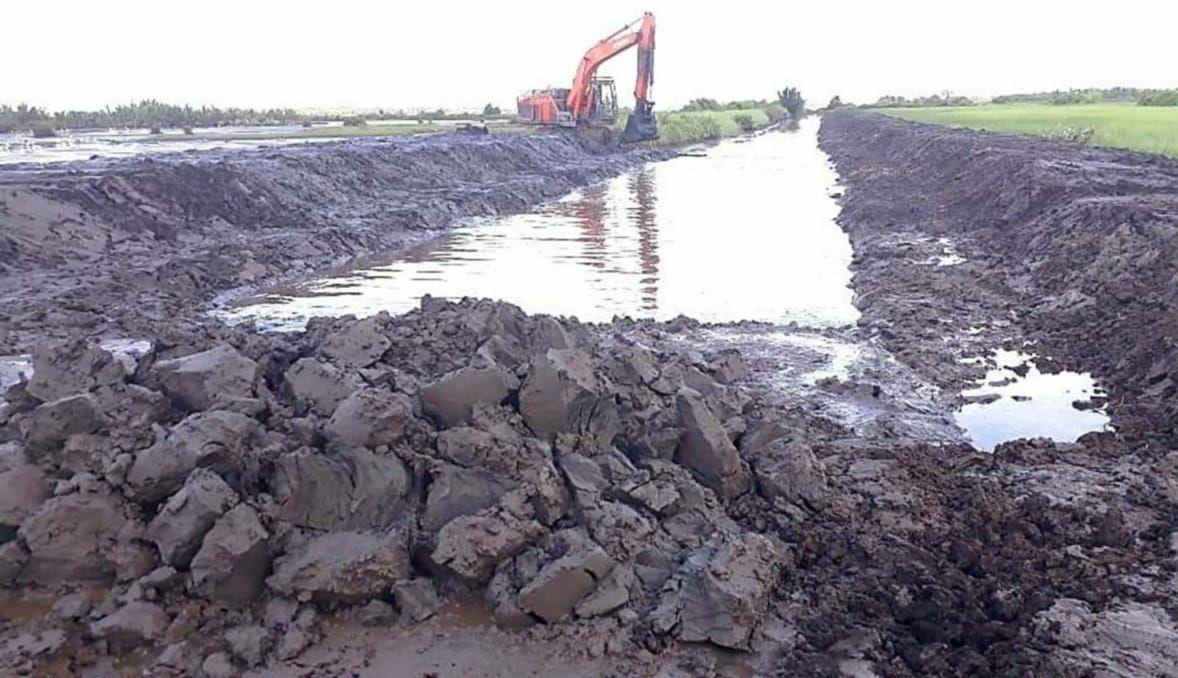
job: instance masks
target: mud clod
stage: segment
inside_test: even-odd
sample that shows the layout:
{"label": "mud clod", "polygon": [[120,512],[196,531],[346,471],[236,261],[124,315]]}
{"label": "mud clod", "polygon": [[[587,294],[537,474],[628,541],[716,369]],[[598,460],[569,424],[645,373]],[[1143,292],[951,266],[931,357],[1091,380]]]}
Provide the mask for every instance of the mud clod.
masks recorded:
{"label": "mud clod", "polygon": [[271,557],[267,541],[269,536],[253,508],[245,504],[239,504],[219,518],[203,539],[201,547],[194,557],[191,566],[193,588],[211,600],[234,605],[245,605],[254,601],[263,589],[264,579],[270,567]]}

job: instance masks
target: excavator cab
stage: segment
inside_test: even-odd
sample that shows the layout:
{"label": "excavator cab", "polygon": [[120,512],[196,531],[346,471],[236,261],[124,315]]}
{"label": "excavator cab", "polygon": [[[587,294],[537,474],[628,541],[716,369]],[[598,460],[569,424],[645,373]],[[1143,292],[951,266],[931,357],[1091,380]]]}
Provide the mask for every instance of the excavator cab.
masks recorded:
{"label": "excavator cab", "polygon": [[592,85],[593,99],[590,109],[588,124],[595,127],[604,127],[611,126],[616,123],[618,115],[618,103],[615,82],[611,77],[593,78]]}

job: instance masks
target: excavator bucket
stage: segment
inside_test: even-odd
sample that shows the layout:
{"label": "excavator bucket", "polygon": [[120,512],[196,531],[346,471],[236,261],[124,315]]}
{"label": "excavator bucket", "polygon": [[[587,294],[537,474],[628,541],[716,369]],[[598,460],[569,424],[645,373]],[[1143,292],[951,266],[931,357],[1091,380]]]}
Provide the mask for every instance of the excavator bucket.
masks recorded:
{"label": "excavator bucket", "polygon": [[622,143],[634,143],[659,139],[657,119],[648,107],[639,106],[629,117],[622,138]]}

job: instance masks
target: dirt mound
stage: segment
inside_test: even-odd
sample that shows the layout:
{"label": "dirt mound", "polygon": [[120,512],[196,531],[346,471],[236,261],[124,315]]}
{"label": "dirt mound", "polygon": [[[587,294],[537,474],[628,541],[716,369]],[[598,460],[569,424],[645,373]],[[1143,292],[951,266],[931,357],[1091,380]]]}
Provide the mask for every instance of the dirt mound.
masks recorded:
{"label": "dirt mound", "polygon": [[301,274],[348,257],[412,245],[436,235],[462,217],[512,213],[661,155],[648,151],[618,152],[569,135],[444,135],[392,140],[359,140],[248,151],[223,151],[82,164],[40,170],[20,168],[0,172],[0,355],[28,349],[39,334],[148,335],[154,323],[186,315],[221,291]]}
{"label": "dirt mound", "polygon": [[[72,341],[38,345],[35,362],[74,374],[100,374],[43,392],[39,375],[9,391],[1,437],[13,468],[4,480],[33,486],[5,517],[4,581],[25,586],[115,584],[81,634],[120,650],[179,642],[173,626],[186,612],[206,632],[165,653],[173,668],[193,671],[199,658],[234,644],[238,628],[220,629],[217,608],[260,628],[250,650],[234,656],[246,664],[268,657],[280,628],[265,624],[263,610],[274,605],[329,611],[344,605],[394,604],[410,622],[430,615],[438,591],[484,597],[497,622],[510,628],[617,615],[664,636],[745,649],[763,622],[767,593],[787,559],[780,544],[743,530],[725,515],[724,505],[751,495],[751,472],[733,440],[748,427],[743,415],[748,396],[732,383],[743,369],[737,356],[661,355],[619,336],[599,336],[585,327],[522,314],[515,306],[486,302],[451,304],[424,300],[424,309],[401,318],[317,321],[303,334],[262,336],[227,330],[163,338],[130,370],[95,346]],[[703,625],[700,618],[738,618],[738,627]]]}
{"label": "dirt mound", "polygon": [[[83,342],[46,342],[36,349],[36,363],[86,377],[44,392],[35,378],[10,390],[0,420],[4,458],[0,575],[26,597],[50,595],[60,609],[18,632],[54,641],[46,645],[8,638],[6,666],[99,666],[107,654],[136,657],[158,675],[219,671],[290,661],[321,636],[326,616],[369,625],[424,624],[447,601],[477,601],[497,626],[543,644],[564,637],[581,651],[635,657],[646,673],[675,664],[692,673],[718,671],[716,647],[744,653],[754,671],[779,674],[874,665],[895,673],[1000,673],[1057,669],[1052,619],[1077,626],[1122,599],[1167,631],[1152,604],[1173,582],[1142,573],[1169,563],[1162,540],[1143,547],[1167,514],[1166,502],[1125,489],[1144,486],[1141,461],[1103,437],[1063,448],[1040,442],[988,458],[963,448],[867,443],[825,421],[767,407],[741,384],[747,369],[732,350],[705,355],[667,338],[692,323],[591,326],[524,314],[511,305],[483,301],[454,304],[425,299],[422,309],[403,316],[313,321],[304,334],[260,336],[242,328],[168,332],[132,365]],[[1052,501],[1028,479],[1119,465],[1123,485],[1069,482],[1082,500]]]}
{"label": "dirt mound", "polygon": [[[1062,368],[1093,372],[1111,390],[1110,407],[1116,422],[1127,433],[1173,436],[1178,413],[1178,354],[1172,339],[1178,332],[1174,279],[1178,265],[1178,161],[1123,151],[1085,148],[1073,144],[916,124],[868,113],[845,111],[825,116],[821,139],[848,186],[840,222],[850,234],[857,254],[856,290],[880,323],[888,325],[896,336],[928,334],[928,327],[947,330],[943,304],[920,300],[926,294],[963,300],[952,316],[966,316],[960,306],[977,305],[977,317],[1005,315]],[[920,243],[905,235],[922,235],[928,243],[947,236],[969,261],[949,272],[916,267],[907,272],[887,264],[920,248]]]}

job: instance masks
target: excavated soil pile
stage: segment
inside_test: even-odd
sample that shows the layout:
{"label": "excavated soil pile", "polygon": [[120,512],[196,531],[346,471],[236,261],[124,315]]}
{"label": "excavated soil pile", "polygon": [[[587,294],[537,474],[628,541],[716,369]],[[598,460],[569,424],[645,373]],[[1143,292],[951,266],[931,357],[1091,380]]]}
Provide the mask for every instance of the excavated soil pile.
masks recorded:
{"label": "excavated soil pile", "polygon": [[505,135],[478,136],[444,135],[394,140],[361,140],[253,151],[226,151],[114,161],[95,161],[45,169],[22,167],[0,169],[0,355],[27,351],[40,336],[92,335],[147,337],[158,323],[192,314],[219,291],[301,274],[348,257],[415,244],[435,235],[459,218],[516,212],[660,155],[651,151],[620,152],[571,135]]}
{"label": "excavated soil pile", "polygon": [[[1110,409],[1124,432],[1172,438],[1178,415],[1178,284],[1178,161],[1124,151],[1085,148],[1068,143],[916,124],[871,114],[847,111],[825,116],[821,140],[848,186],[840,222],[851,236],[856,253],[855,287],[868,324],[887,331],[898,354],[911,353],[915,362],[940,361],[942,336],[960,334],[968,326],[989,331],[987,318],[998,317],[1042,345],[1042,352],[1064,368],[1092,372],[1110,389]],[[959,266],[895,266],[920,248],[909,235],[951,239],[969,262]],[[1005,326],[994,335],[1011,339]]]}
{"label": "excavated soil pile", "polygon": [[[746,650],[763,621],[768,595],[790,558],[779,542],[744,528],[725,510],[759,486],[766,497],[802,504],[822,500],[825,485],[810,448],[784,445],[775,427],[743,438],[743,454],[732,441],[746,429],[747,396],[733,384],[746,370],[737,355],[658,355],[624,335],[522,314],[516,307],[488,302],[453,304],[426,300],[423,310],[403,317],[314,322],[305,334],[260,336],[240,331],[176,332],[160,337],[146,356],[114,356],[80,339],[39,345],[32,380],[10,389],[2,416],[4,513],[0,568],[5,583],[33,589],[114,584],[98,601],[81,592],[63,597],[53,610],[69,636],[97,642],[108,653],[167,646],[153,670],[195,674],[209,655],[228,650],[242,666],[296,656],[312,638],[316,611],[356,606],[363,614],[419,621],[436,612],[439,592],[485,597],[496,622],[507,629],[613,615],[652,634]],[[761,450],[752,466],[742,456]]]}
{"label": "excavated soil pile", "polygon": [[[1065,652],[1117,655],[1124,634],[1152,633],[1160,640],[1130,666],[1146,669],[1173,658],[1175,633],[1150,603],[1174,593],[1162,498],[1142,496],[1141,463],[1107,436],[1060,448],[1046,443],[1011,446],[993,458],[956,448],[870,443],[804,412],[765,409],[740,384],[747,370],[737,353],[668,349],[670,336],[694,324],[619,323],[601,328],[524,314],[511,305],[483,301],[454,304],[428,300],[407,316],[317,321],[298,335],[259,335],[243,329],[165,332],[144,356],[113,355],[83,340],[44,343],[36,349],[34,378],[11,389],[0,415],[2,524],[0,575],[26,598],[49,595],[53,610],[7,631],[2,666],[80,671],[118,656],[162,675],[230,675],[252,666],[292,660],[319,636],[325,614],[375,625],[411,625],[433,617],[443,600],[479,599],[500,627],[581,640],[583,650],[626,660],[630,672],[651,675],[668,662],[691,675],[715,675],[717,655],[683,648],[720,647],[746,654],[762,673],[830,672],[874,665],[894,674],[1049,671],[1072,665]],[[1104,645],[1074,646],[1088,632],[1114,636]],[[1115,464],[1116,481],[1092,483]],[[307,675],[329,675],[338,669],[316,665]]]}

